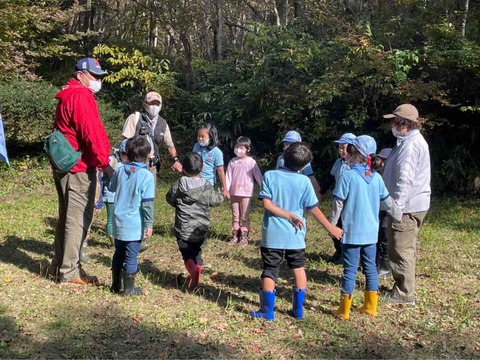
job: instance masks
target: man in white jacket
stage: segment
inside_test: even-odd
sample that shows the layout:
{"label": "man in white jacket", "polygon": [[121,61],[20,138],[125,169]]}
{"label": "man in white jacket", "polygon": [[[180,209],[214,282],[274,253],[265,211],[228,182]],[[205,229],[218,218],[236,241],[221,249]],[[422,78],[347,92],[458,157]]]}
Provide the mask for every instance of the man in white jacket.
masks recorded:
{"label": "man in white jacket", "polygon": [[430,205],[431,190],[430,185],[431,175],[430,158],[428,145],[420,132],[421,122],[418,111],[412,104],[402,104],[391,114],[384,115],[384,118],[392,119],[392,133],[397,138],[397,142],[385,164],[383,175],[384,182],[390,194],[397,204],[403,211],[402,220],[398,222],[389,217],[388,222],[388,250],[394,283],[391,295],[388,299],[392,302],[415,305],[415,282],[416,244],[419,230]]}

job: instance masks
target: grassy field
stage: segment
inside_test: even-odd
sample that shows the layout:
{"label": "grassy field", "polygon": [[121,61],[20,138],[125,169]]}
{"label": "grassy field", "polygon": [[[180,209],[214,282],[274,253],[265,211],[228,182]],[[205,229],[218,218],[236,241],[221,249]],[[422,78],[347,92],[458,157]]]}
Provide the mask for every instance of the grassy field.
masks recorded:
{"label": "grassy field", "polygon": [[[480,358],[480,199],[474,198],[468,200],[436,196],[420,236],[417,267],[417,307],[406,307],[386,304],[380,299],[378,318],[374,318],[353,314],[348,322],[339,321],[328,313],[338,305],[342,268],[324,262],[332,252],[332,243],[325,232],[309,217],[307,241],[307,274],[309,279],[304,322],[295,321],[288,314],[291,304],[291,275],[285,267],[278,285],[275,322],[270,323],[250,318],[247,312],[258,309],[258,291],[261,268],[259,245],[262,209],[259,201],[255,200],[252,215],[252,244],[246,249],[230,248],[224,242],[229,233],[230,213],[228,203],[213,210],[211,238],[204,253],[205,263],[201,289],[194,295],[186,291],[186,274],[171,231],[175,212],[163,200],[169,182],[164,181],[159,184],[156,202],[154,234],[151,248],[140,255],[138,283],[144,288],[144,296],[126,299],[109,292],[112,249],[104,233],[105,211],[95,218],[89,252],[94,261],[84,269],[100,278],[100,287],[56,284],[44,276],[51,256],[57,214],[56,193],[47,167],[34,159],[17,164],[14,169],[0,168],[0,358],[330,358]],[[358,280],[354,296],[354,306],[362,304],[363,274]],[[392,282],[391,278],[381,279],[380,287],[389,288]]]}

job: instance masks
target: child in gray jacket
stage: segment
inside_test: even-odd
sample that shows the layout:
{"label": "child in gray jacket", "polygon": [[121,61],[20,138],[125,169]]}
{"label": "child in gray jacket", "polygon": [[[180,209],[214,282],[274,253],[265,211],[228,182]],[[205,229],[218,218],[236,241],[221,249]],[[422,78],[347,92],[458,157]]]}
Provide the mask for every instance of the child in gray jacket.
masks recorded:
{"label": "child in gray jacket", "polygon": [[175,207],[175,235],[177,239],[177,243],[187,270],[190,274],[189,289],[193,290],[198,287],[200,280],[201,268],[203,261],[201,255],[203,246],[206,244],[210,223],[210,212],[209,207],[219,206],[223,201],[223,194],[215,191],[213,187],[206,179],[199,177],[203,167],[203,161],[200,155],[194,152],[187,154],[182,163],[184,176],[175,181],[166,195],[166,200],[171,206]]}

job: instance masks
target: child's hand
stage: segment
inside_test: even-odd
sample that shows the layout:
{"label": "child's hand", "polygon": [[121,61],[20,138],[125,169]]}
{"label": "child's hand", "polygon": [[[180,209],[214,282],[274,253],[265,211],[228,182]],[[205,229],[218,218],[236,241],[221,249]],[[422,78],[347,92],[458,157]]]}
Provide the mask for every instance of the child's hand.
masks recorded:
{"label": "child's hand", "polygon": [[301,230],[304,228],[304,224],[300,217],[294,214],[290,214],[290,216],[288,219],[290,223],[294,226],[296,230]]}
{"label": "child's hand", "polygon": [[230,195],[228,190],[224,190],[223,193],[224,198],[229,199],[230,199]]}
{"label": "child's hand", "polygon": [[340,240],[342,237],[344,232],[343,229],[337,227],[333,227],[333,229],[329,231],[329,233],[331,237],[337,239],[335,240]]}
{"label": "child's hand", "polygon": [[144,232],[144,236],[147,237],[148,237],[152,236],[153,232],[153,228],[146,228]]}

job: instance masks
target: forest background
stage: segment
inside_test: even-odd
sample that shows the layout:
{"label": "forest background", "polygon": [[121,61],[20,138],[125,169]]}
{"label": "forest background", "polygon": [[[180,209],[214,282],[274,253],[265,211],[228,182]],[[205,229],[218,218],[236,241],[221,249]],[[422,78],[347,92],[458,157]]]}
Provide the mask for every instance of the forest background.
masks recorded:
{"label": "forest background", "polygon": [[193,146],[196,125],[205,121],[213,121],[220,130],[221,146],[228,159],[236,137],[245,135],[251,138],[261,165],[269,167],[280,150],[279,142],[286,130],[298,130],[314,151],[316,168],[320,174],[328,172],[337,153],[331,142],[346,131],[375,136],[380,147],[394,145],[389,125],[382,117],[401,103],[409,102],[415,105],[425,119],[424,132],[431,149],[434,188],[438,191],[470,192],[479,173],[480,148],[478,143],[480,100],[480,0],[343,0],[333,1],[311,0],[44,0],[1,0],[0,5],[0,97],[9,154],[14,160],[41,153],[43,139],[52,129],[56,101],[53,96],[72,74],[76,60],[85,56],[95,56],[110,73],[98,97],[101,114],[113,145],[117,143],[124,120],[129,113],[140,108],[145,91],[156,90],[165,97],[161,115],[168,120],[181,155]]}

